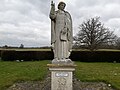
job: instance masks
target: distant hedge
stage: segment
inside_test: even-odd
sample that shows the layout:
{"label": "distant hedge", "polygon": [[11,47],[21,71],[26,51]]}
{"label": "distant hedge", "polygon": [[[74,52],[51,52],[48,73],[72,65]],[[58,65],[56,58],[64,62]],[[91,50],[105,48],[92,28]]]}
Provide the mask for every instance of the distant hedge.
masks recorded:
{"label": "distant hedge", "polygon": [[0,58],[1,56],[1,49],[0,51]]}
{"label": "distant hedge", "polygon": [[120,52],[110,51],[92,51],[94,52],[88,51],[73,51],[70,57],[71,59],[75,61],[88,62],[120,62]]}
{"label": "distant hedge", "polygon": [[[112,62],[117,61],[115,62],[120,62],[120,52],[116,51],[92,51],[94,52],[88,51],[73,51],[71,54],[70,58],[74,61],[89,62]],[[1,55],[2,59],[2,60],[7,61],[22,60],[26,61],[43,60],[52,60],[54,56],[53,57],[53,52],[51,51],[10,51],[12,50],[8,51],[8,50],[6,51],[2,51]]]}
{"label": "distant hedge", "polygon": [[2,60],[7,61],[21,60],[27,61],[38,60],[52,60],[53,59],[53,55],[51,51],[2,51],[2,56],[1,54]]}

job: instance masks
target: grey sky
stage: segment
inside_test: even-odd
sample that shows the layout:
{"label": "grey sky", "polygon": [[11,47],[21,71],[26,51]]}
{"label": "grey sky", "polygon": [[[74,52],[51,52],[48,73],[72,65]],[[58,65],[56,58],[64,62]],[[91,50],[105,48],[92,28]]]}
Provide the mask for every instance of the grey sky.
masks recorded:
{"label": "grey sky", "polygon": [[[0,46],[8,45],[9,46],[20,46],[20,44],[24,44],[26,46],[33,46],[31,47],[37,46],[37,47],[50,45],[50,21],[49,17],[50,5],[51,0],[0,0]],[[116,33],[119,37],[120,35],[120,9],[119,11],[120,5],[120,0],[64,0],[67,5],[66,8],[67,12],[68,10],[72,16],[73,22],[74,36],[78,31],[78,25],[82,23],[85,20],[95,16],[99,16],[101,17],[100,19],[105,25],[107,27],[111,28],[111,30],[115,30],[115,35]],[[57,5],[60,0],[54,0],[54,1],[56,4],[56,8],[57,10]]]}

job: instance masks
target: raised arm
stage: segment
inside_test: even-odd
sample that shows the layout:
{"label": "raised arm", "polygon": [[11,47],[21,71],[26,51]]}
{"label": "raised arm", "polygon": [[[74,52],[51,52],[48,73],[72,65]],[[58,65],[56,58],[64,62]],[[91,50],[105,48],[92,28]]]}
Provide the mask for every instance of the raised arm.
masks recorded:
{"label": "raised arm", "polygon": [[52,0],[51,2],[51,6],[50,15],[50,19],[53,19],[51,20],[55,19],[56,15],[55,10],[55,2],[54,4]]}

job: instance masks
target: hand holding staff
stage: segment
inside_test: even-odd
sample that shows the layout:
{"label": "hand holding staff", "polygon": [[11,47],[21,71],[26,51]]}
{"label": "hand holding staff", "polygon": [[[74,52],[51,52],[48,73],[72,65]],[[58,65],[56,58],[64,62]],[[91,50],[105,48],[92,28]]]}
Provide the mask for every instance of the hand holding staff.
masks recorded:
{"label": "hand holding staff", "polygon": [[53,0],[51,2],[51,12],[49,13],[54,14],[55,10],[55,3],[53,3]]}

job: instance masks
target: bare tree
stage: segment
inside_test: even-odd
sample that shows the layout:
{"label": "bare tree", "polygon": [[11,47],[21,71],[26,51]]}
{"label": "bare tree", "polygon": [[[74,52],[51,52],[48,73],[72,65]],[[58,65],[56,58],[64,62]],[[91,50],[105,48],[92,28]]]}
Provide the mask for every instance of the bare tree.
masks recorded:
{"label": "bare tree", "polygon": [[19,48],[24,48],[24,45],[22,43]]}
{"label": "bare tree", "polygon": [[120,36],[118,39],[117,37],[116,43],[117,49],[120,49]]}
{"label": "bare tree", "polygon": [[117,35],[114,35],[112,31],[109,31],[109,29],[103,26],[105,25],[103,24],[99,21],[99,17],[95,17],[95,18],[88,19],[88,20],[84,22],[79,26],[79,30],[81,30],[76,34],[78,35],[74,36],[74,41],[76,46],[81,46],[81,45],[85,46],[92,51],[98,48],[100,45],[108,43],[106,44],[112,44],[116,36]]}

